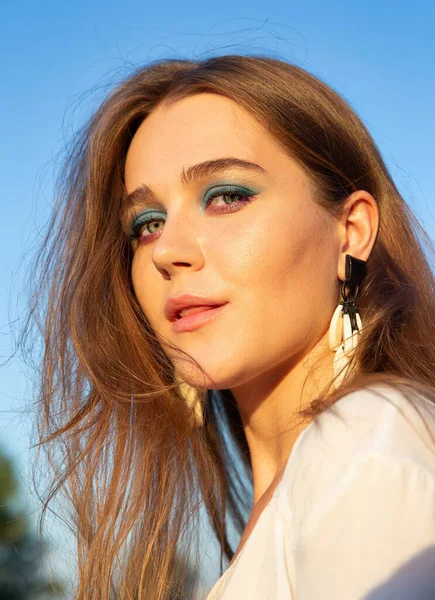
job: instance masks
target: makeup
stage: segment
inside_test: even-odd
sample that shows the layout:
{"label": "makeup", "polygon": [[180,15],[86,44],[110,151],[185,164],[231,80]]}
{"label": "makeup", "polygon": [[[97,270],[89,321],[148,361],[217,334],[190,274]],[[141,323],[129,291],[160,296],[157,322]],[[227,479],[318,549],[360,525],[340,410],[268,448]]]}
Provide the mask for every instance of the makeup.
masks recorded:
{"label": "makeup", "polygon": [[[206,210],[215,199],[222,198],[222,202],[219,207],[207,210],[207,213],[216,214],[226,214],[240,210],[244,205],[249,204],[252,200],[259,192],[256,190],[232,184],[225,184],[215,185],[209,187],[203,198],[203,206]],[[162,229],[161,225],[157,230],[157,223],[164,223],[167,217],[165,213],[154,209],[155,210],[146,210],[136,215],[131,226],[130,241],[137,240],[141,243],[148,243],[149,239],[154,239],[154,234],[158,233]]]}

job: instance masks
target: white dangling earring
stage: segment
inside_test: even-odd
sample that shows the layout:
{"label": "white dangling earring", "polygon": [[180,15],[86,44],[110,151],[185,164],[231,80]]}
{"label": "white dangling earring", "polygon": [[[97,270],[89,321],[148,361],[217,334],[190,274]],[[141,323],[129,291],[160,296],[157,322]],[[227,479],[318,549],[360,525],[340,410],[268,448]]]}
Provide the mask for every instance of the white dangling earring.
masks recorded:
{"label": "white dangling earring", "polygon": [[[332,317],[329,330],[329,348],[336,353],[333,362],[334,377],[336,377],[334,384],[336,389],[340,386],[349,369],[349,365],[352,354],[357,346],[362,329],[362,321],[357,307],[355,301],[359,291],[359,287],[366,274],[366,262],[346,254],[346,274],[345,279],[342,285],[342,294],[343,300],[336,308]],[[354,293],[350,292],[347,297],[345,293],[345,288],[355,286]]]}
{"label": "white dangling earring", "polygon": [[329,346],[331,350],[336,351],[333,362],[334,376],[338,378],[334,380],[336,389],[340,386],[349,369],[349,364],[352,353],[356,348],[358,342],[358,338],[362,329],[362,322],[359,313],[356,313],[356,318],[358,329],[352,330],[351,322],[349,314],[344,314],[342,302],[337,307],[332,318],[329,333]]}
{"label": "white dangling earring", "polygon": [[200,400],[198,391],[193,387],[186,383],[176,371],[175,374],[175,380],[178,384],[177,390],[181,398],[186,401],[189,407],[194,406],[195,408],[194,416],[195,426],[202,426],[204,423],[204,419],[202,410],[202,406]]}

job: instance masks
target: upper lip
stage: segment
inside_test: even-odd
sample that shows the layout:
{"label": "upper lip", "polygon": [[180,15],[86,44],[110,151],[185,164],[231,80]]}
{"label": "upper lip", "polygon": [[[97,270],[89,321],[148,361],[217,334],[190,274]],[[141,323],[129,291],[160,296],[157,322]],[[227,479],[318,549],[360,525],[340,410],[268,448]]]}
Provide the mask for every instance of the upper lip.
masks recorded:
{"label": "upper lip", "polygon": [[206,298],[190,294],[183,294],[177,296],[168,298],[165,304],[164,311],[166,318],[170,321],[176,321],[179,313],[184,309],[197,306],[220,306],[227,303],[227,301],[222,301],[210,298]]}

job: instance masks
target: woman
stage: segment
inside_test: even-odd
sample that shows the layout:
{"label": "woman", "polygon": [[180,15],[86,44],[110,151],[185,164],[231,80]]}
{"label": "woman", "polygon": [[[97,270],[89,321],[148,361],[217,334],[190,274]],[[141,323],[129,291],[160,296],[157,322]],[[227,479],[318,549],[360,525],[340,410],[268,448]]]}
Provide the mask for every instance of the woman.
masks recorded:
{"label": "woman", "polygon": [[[142,600],[181,597],[185,588],[176,558],[194,549],[198,565],[198,509],[204,505],[221,548],[221,576],[208,598],[288,599],[425,598],[435,590],[429,552],[435,541],[434,383],[435,339],[434,277],[421,245],[430,241],[398,192],[369,133],[349,105],[326,84],[300,68],[275,59],[233,55],[197,61],[167,60],[139,69],[110,94],[77,137],[59,177],[58,204],[38,265],[40,277],[33,310],[43,310],[44,351],[39,418],[40,438],[57,476],[45,505],[60,488],[67,492],[77,529],[79,568],[76,599],[136,598]],[[227,517],[232,517],[239,539],[235,548],[229,541]],[[223,557],[232,562],[223,574]]]}

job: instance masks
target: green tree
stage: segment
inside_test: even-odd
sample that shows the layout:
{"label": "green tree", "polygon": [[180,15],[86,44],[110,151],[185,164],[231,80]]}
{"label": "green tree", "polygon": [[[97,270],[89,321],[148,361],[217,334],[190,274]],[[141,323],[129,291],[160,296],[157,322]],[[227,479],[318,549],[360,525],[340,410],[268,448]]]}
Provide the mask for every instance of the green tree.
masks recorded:
{"label": "green tree", "polygon": [[18,490],[18,482],[12,460],[0,449],[0,600],[37,600],[50,597],[54,598],[64,591],[60,584],[55,585],[50,583],[41,572],[42,560],[48,549],[46,543],[40,541],[33,532],[29,518],[18,506],[16,499]]}

